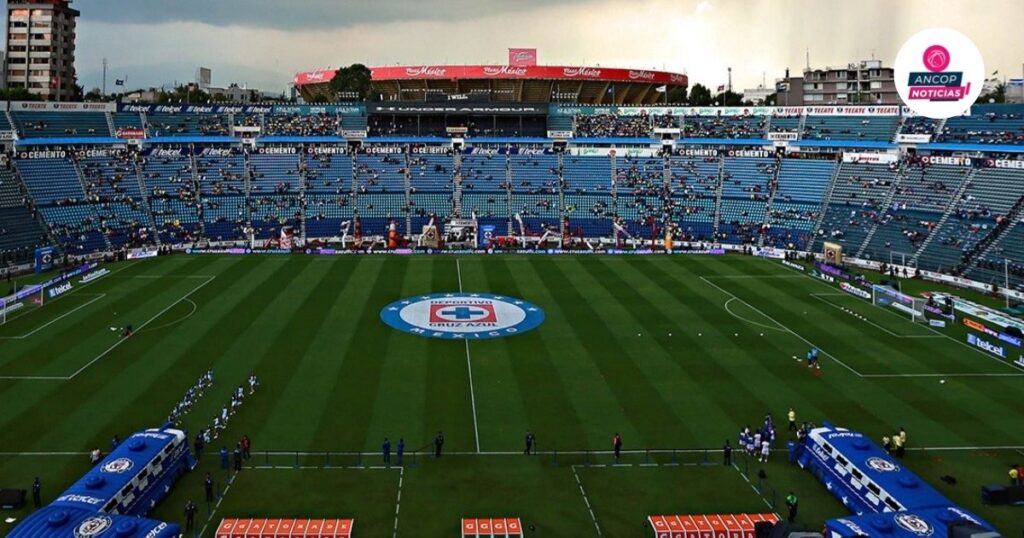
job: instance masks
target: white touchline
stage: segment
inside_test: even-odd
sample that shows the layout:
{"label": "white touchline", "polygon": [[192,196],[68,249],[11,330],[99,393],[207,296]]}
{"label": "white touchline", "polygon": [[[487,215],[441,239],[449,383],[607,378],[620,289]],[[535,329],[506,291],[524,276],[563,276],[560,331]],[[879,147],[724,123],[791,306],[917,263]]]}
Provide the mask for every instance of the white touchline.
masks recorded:
{"label": "white touchline", "polygon": [[[946,338],[974,352],[1005,365],[1014,370],[1019,372],[1023,370],[1012,363],[1003,361],[998,358],[987,353],[981,350],[971,346],[964,342],[951,337],[947,334],[940,332],[929,326],[924,327],[939,336]],[[835,289],[824,282],[815,278],[808,274],[803,273],[793,276],[802,276],[831,290]],[[883,311],[895,316],[903,318],[894,312],[884,308],[879,309]],[[1007,375],[1010,376],[1024,376],[1024,372]],[[883,377],[880,375],[876,375],[872,377]]]}
{"label": "white touchline", "polygon": [[825,351],[819,346],[817,346],[795,332],[772,317],[766,314],[749,303],[717,285],[703,276],[699,278],[709,285],[747,305],[750,308],[764,317],[770,320],[783,329],[805,343],[820,350],[824,354],[845,368],[858,377],[863,377],[861,373],[851,367],[841,360]]}
{"label": "white touchline", "polygon": [[[464,340],[465,344],[466,359],[472,409],[475,443],[477,453],[481,452],[477,414],[475,402],[475,391],[473,382],[473,378],[471,362],[471,358],[468,340]],[[460,260],[457,257],[456,261],[459,289],[460,293],[464,292],[462,280]]]}
{"label": "white touchline", "polygon": [[593,523],[598,536],[603,536],[603,534],[597,520],[576,469],[575,465],[572,466],[572,471],[584,501]]}
{"label": "white touchline", "polygon": [[470,353],[468,340],[464,340],[465,344],[468,376],[472,408],[475,441],[477,454],[481,452],[477,414],[475,402],[475,392],[474,387]]}
{"label": "white touchline", "polygon": [[106,296],[106,294],[101,293],[99,294],[78,294],[81,296],[95,295],[93,299],[82,304],[44,324],[25,334],[17,336],[2,336],[0,339],[12,339],[16,340],[28,338],[30,336],[56,322],[93,303]]}
{"label": "white touchline", "polygon": [[[895,333],[883,326],[875,323],[869,319],[865,318],[861,320],[897,338],[906,338],[910,339],[917,338],[939,338],[942,336],[936,335],[902,335]],[[831,306],[842,311],[843,307],[834,303],[827,299],[823,298],[826,294],[816,294],[811,292],[810,296]],[[844,296],[837,294],[828,294],[826,296]],[[845,295],[848,297],[853,297],[849,295]]]}
{"label": "white touchline", "polygon": [[[0,376],[0,380],[49,380],[68,381],[74,378],[90,367],[126,341],[132,339],[130,337],[120,339],[69,376]],[[137,333],[172,308],[183,301],[187,300],[187,298],[214,280],[216,276],[211,276],[205,281],[181,297],[141,324],[136,330]]]}
{"label": "white touchline", "polygon": [[399,478],[395,512],[395,517],[393,531],[393,538],[397,538],[398,534],[399,515],[404,475],[404,466],[399,466]]}

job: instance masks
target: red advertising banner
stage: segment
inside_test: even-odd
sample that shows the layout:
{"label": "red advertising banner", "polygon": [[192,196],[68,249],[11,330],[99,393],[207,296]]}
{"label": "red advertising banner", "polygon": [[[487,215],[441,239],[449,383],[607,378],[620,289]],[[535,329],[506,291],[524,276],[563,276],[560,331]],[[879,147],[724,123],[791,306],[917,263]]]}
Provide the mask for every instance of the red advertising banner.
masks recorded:
{"label": "red advertising banner", "polygon": [[537,48],[508,48],[508,65],[515,67],[532,67],[537,65]]}
{"label": "red advertising banner", "polygon": [[[592,80],[627,83],[631,82],[679,85],[687,85],[687,75],[660,71],[596,67],[543,66],[487,65],[452,66],[442,65],[420,65],[418,66],[395,66],[371,68],[372,79],[378,81],[476,79],[535,79]],[[294,79],[295,85],[320,84],[329,82],[335,75],[334,70],[317,70],[297,74]]]}

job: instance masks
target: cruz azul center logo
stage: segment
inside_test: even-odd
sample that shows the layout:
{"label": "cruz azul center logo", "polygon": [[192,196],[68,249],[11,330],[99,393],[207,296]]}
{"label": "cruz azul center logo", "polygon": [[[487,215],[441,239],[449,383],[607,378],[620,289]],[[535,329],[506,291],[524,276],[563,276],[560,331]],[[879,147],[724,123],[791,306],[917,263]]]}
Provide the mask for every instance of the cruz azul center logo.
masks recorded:
{"label": "cruz azul center logo", "polygon": [[930,118],[943,119],[963,114],[974,104],[983,89],[984,79],[984,66],[980,52],[969,38],[953,30],[937,28],[923,31],[910,38],[900,50],[895,63],[895,81],[898,93],[906,105],[917,114]]}
{"label": "cruz azul center logo", "polygon": [[520,299],[484,293],[442,293],[407,298],[387,305],[379,314],[384,323],[400,331],[427,337],[447,339],[487,339],[514,335],[534,329],[544,321],[544,312],[538,307]]}

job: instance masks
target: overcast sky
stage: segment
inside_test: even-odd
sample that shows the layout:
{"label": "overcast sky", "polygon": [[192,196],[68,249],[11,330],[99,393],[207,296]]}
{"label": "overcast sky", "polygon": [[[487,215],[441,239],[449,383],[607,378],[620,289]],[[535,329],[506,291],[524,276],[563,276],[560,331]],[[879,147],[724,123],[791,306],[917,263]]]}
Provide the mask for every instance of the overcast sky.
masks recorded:
{"label": "overcast sky", "polygon": [[469,63],[504,63],[508,47],[538,47],[540,64],[577,64],[666,69],[689,74],[691,82],[715,87],[726,82],[726,68],[732,66],[734,89],[757,86],[765,75],[769,85],[789,67],[797,73],[804,65],[807,48],[812,66],[839,65],[874,56],[891,65],[900,45],[918,30],[938,26],[954,28],[970,36],[982,51],[988,74],[998,69],[1001,76],[1020,77],[1024,55],[1024,0],[378,0],[77,0],[72,4],[82,12],[78,27],[77,70],[85,87],[99,86],[102,57],[109,60],[108,89],[115,78],[127,75],[131,87],[193,80],[198,65],[212,67],[215,86],[236,82],[263,89],[283,90],[296,71],[361,62],[367,65]]}

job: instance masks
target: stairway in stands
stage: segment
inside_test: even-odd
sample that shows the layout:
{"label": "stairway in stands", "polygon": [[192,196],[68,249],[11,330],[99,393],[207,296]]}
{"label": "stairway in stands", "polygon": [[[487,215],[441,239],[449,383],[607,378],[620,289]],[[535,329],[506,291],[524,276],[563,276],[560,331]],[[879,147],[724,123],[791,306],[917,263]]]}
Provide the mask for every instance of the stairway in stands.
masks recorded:
{"label": "stairway in stands", "polygon": [[719,162],[718,179],[716,184],[715,203],[715,211],[713,225],[714,226],[713,231],[714,241],[718,242],[718,235],[720,226],[722,197],[723,188],[722,181],[725,166],[724,161],[724,157],[719,157]]}
{"label": "stairway in stands", "polygon": [[[114,250],[102,222],[100,222],[99,215],[95,206],[92,201],[88,201],[88,204],[90,208],[98,229],[101,233],[104,242],[108,251]],[[86,184],[85,177],[78,160],[74,158],[70,158],[76,175],[81,185],[82,190],[86,195],[87,201],[89,196],[90,190]]]}
{"label": "stairway in stands", "polygon": [[919,256],[939,235],[939,231],[942,230],[947,221],[955,211],[963,196],[975,176],[977,169],[972,168],[968,173],[967,177],[961,183],[957,191],[949,200],[948,205],[940,219],[926,238],[911,258],[911,265],[917,266]]}
{"label": "stairway in stands", "polygon": [[985,245],[977,253],[966,260],[954,270],[954,274],[963,274],[977,268],[979,261],[987,258],[992,249],[1001,242],[1002,238],[1008,236],[1013,228],[1021,225],[1020,221],[1024,218],[1024,196],[1021,196],[1017,201],[1007,216],[1008,225],[1000,229],[996,229],[987,237],[978,243]]}
{"label": "stairway in stands", "polygon": [[822,199],[817,218],[814,225],[811,230],[811,234],[806,247],[807,252],[812,252],[816,242],[828,209],[831,202],[834,190],[839,177],[841,176],[842,160],[837,157],[837,162],[825,193]]}
{"label": "stairway in stands", "polygon": [[877,232],[885,213],[889,209],[902,181],[906,176],[908,166],[906,162],[901,161],[893,182],[886,194],[886,196],[881,206],[881,212],[878,216],[878,220],[873,225],[867,234],[864,240],[856,252],[855,257],[860,258],[870,243],[872,238]]}
{"label": "stairway in stands", "polygon": [[777,156],[775,160],[775,168],[769,186],[763,221],[759,231],[758,248],[764,248],[766,227],[770,222],[775,196],[778,191],[779,180],[779,176],[781,168],[781,159]]}

